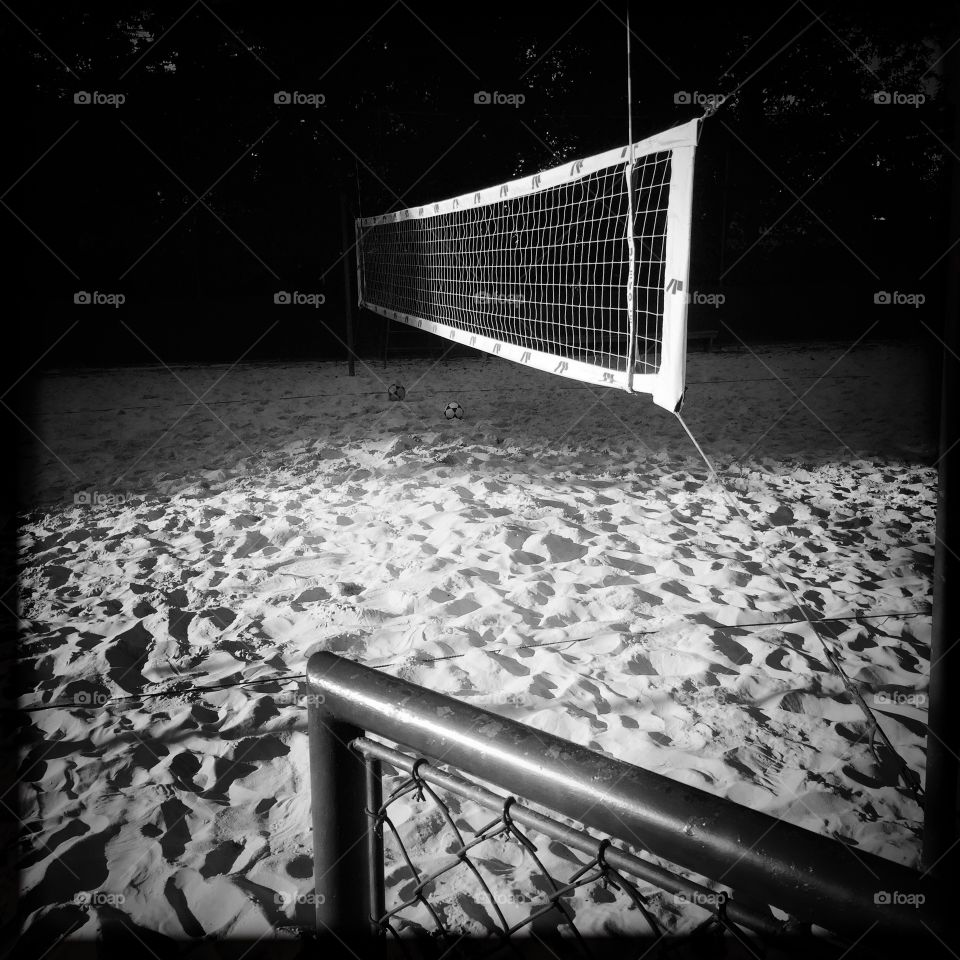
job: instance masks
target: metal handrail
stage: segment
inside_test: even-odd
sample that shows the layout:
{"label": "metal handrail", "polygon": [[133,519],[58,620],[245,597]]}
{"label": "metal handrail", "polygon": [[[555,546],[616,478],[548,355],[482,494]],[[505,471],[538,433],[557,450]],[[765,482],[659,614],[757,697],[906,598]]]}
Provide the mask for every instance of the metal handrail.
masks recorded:
{"label": "metal handrail", "polygon": [[[316,888],[318,928],[340,936],[361,935],[374,913],[376,884],[370,874],[369,805],[369,766],[350,744],[371,755],[388,756],[362,739],[365,732],[402,745],[415,755],[445,764],[624,843],[728,886],[747,903],[772,904],[804,924],[813,924],[855,941],[870,931],[888,936],[947,936],[936,887],[916,871],[708,793],[325,651],[312,655],[307,668]],[[745,907],[739,920],[757,929],[752,911]],[[356,894],[360,876],[366,879],[364,896]]]}

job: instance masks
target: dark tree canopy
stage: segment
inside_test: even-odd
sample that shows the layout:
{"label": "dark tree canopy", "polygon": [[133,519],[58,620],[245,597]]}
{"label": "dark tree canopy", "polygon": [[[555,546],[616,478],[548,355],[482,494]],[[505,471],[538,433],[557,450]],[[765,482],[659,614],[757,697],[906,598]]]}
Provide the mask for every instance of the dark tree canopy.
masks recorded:
{"label": "dark tree canopy", "polygon": [[[8,15],[6,56],[24,90],[28,111],[7,202],[20,256],[19,294],[36,321],[24,335],[31,349],[50,341],[75,318],[71,300],[76,290],[124,291],[124,321],[143,325],[176,354],[233,358],[262,330],[277,289],[321,290],[328,298],[323,313],[287,314],[261,348],[317,355],[336,350],[342,308],[339,197],[371,214],[475,189],[627,142],[623,4],[586,7],[581,17],[549,7],[435,8],[398,4],[273,5],[212,2],[179,8],[167,4],[15,7],[22,24]],[[951,123],[944,93],[944,56],[957,29],[949,8],[837,3],[825,10],[787,3],[761,6],[633,6],[634,132],[638,138],[703,112],[681,95],[729,95],[704,127],[698,164],[693,280],[702,289],[725,289],[741,320],[770,335],[803,336],[814,315],[828,315],[834,333],[859,333],[872,289],[924,289],[933,305],[943,280],[934,264],[947,246],[945,203]],[[523,95],[521,106],[474,104],[477,90]],[[74,103],[79,91],[126,97],[120,106]],[[275,103],[279,91],[323,97],[320,105]],[[143,359],[141,348],[127,335],[116,359]],[[60,362],[83,358],[85,350],[65,348],[51,355]],[[103,350],[112,333],[91,335],[91,354]],[[118,317],[104,310],[102,329],[112,331]]]}

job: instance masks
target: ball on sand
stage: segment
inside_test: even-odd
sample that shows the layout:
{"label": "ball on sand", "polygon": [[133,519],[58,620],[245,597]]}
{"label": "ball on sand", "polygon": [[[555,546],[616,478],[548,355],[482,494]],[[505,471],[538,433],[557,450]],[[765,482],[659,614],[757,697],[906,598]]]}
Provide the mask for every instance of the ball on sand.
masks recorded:
{"label": "ball on sand", "polygon": [[463,409],[459,403],[455,401],[451,401],[447,405],[444,412],[445,417],[449,420],[456,419],[463,419],[464,413]]}
{"label": "ball on sand", "polygon": [[394,383],[389,386],[388,391],[388,397],[390,401],[399,401],[404,399],[405,395],[405,389],[403,385]]}

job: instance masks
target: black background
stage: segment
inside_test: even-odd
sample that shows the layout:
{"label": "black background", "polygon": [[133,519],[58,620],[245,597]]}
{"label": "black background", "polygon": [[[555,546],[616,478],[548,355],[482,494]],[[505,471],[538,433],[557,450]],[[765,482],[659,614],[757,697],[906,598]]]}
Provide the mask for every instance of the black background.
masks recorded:
{"label": "black background", "polygon": [[[18,0],[0,10],[7,115],[2,190],[5,255],[3,424],[15,436],[31,421],[30,379],[47,367],[343,357],[345,333],[340,202],[369,215],[471,191],[627,142],[624,4],[428,6],[417,2],[300,4],[228,2],[30,5]],[[932,344],[943,323],[950,183],[958,162],[944,71],[958,59],[958,19],[952,4],[816,3],[799,0],[758,5],[632,4],[634,132],[637,139],[700,115],[702,107],[677,102],[678,93],[732,94],[704,127],[697,159],[691,288],[726,297],[722,308],[691,308],[691,325],[718,327],[726,340],[919,337]],[[13,469],[3,471],[3,590],[13,572]],[[357,316],[360,353],[380,350],[385,323],[367,312]],[[320,309],[274,305],[277,290],[324,294]],[[122,308],[74,304],[77,291],[124,295]],[[474,104],[477,90],[524,95],[521,107]],[[322,107],[277,105],[277,91],[324,95]],[[921,308],[875,304],[879,291],[924,296]],[[126,97],[120,107],[73,102],[79,91]],[[879,92],[926,98],[920,106],[874,102]],[[8,638],[17,623],[0,613]]]}
{"label": "black background", "polygon": [[[183,5],[11,8],[4,23],[7,53],[27,122],[14,138],[4,211],[14,250],[10,300],[19,321],[9,325],[19,366],[127,363],[343,356],[345,331],[339,202],[345,195],[353,212],[379,213],[476,189],[627,142],[624,4],[446,6],[335,3],[315,6],[204,2]],[[702,107],[676,102],[678,93],[734,94],[704,127],[698,158],[691,288],[725,295],[723,308],[692,308],[692,326],[727,324],[740,335],[755,339],[855,337],[876,320],[873,337],[923,334],[919,319],[939,328],[947,218],[951,131],[943,71],[956,27],[949,7],[850,3],[817,7],[798,2],[723,8],[635,4],[633,19],[634,133],[638,138],[702,114]],[[360,352],[379,350],[383,321],[367,313],[357,319]],[[323,293],[322,308],[274,306],[276,290]],[[923,308],[874,305],[877,291],[923,293]],[[123,307],[74,305],[76,291],[124,294]],[[479,90],[523,94],[521,107],[474,104]],[[323,106],[277,105],[277,91],[323,94]],[[73,103],[78,91],[125,95],[122,106]],[[874,103],[877,92],[926,97],[920,106]]]}

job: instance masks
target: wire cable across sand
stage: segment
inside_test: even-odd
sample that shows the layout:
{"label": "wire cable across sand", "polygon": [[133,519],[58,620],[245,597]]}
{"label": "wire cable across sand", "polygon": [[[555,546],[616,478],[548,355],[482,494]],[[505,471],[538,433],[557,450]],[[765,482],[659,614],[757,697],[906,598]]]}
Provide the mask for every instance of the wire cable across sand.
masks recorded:
{"label": "wire cable across sand", "polygon": [[724,496],[728,504],[750,531],[761,552],[766,564],[785,591],[789,595],[804,619],[814,632],[821,645],[825,658],[842,682],[849,696],[864,714],[870,729],[870,748],[879,765],[884,765],[883,758],[878,754],[875,743],[876,737],[880,739],[897,765],[898,773],[921,807],[924,801],[923,789],[918,776],[906,763],[881,727],[874,713],[866,703],[862,696],[817,628],[816,623],[810,616],[772,558],[754,527],[748,520],[723,482],[719,474],[693,434],[679,411],[675,411],[675,415],[695,447]]}

